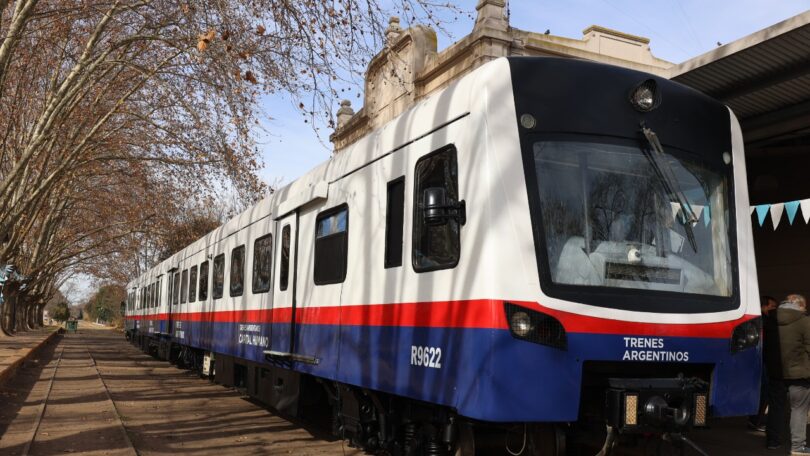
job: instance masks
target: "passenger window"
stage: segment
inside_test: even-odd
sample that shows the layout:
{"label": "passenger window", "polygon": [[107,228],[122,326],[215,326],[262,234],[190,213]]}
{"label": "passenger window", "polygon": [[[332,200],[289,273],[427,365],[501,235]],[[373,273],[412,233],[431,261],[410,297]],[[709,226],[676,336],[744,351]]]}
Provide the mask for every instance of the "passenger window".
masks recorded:
{"label": "passenger window", "polygon": [[160,295],[161,279],[159,279],[157,283],[156,290],[156,306],[159,307],[160,305]]}
{"label": "passenger window", "polygon": [[404,176],[388,183],[387,193],[386,222],[384,264],[384,268],[398,267],[402,265],[403,236],[404,222],[404,207],[405,185]]}
{"label": "passenger window", "polygon": [[208,274],[209,264],[207,260],[200,265],[199,272],[199,300],[203,301],[207,300],[208,293]]}
{"label": "passenger window", "polygon": [[344,281],[347,267],[348,227],[348,206],[344,204],[319,214],[316,220],[316,233],[314,259],[314,281],[316,285],[339,283]]}
{"label": "passenger window", "polygon": [[171,305],[173,301],[173,275],[174,274],[170,273],[167,276],[167,292],[168,294],[167,299],[167,306]]}
{"label": "passenger window", "polygon": [[197,301],[196,300],[197,273],[197,266],[195,265],[189,269],[189,276],[188,299],[189,303]]}
{"label": "passenger window", "polygon": [[150,287],[150,305],[151,307],[155,307],[156,299],[156,285],[154,282]]}
{"label": "passenger window", "polygon": [[187,302],[188,288],[188,270],[183,270],[182,273],[181,278],[180,301],[181,304],[185,304]]}
{"label": "passenger window", "polygon": [[252,286],[252,291],[254,294],[267,292],[271,287],[271,272],[272,250],[272,235],[269,234],[258,239],[254,243],[254,248]]}
{"label": "passenger window", "polygon": [[424,157],[417,162],[415,169],[414,204],[414,216],[412,261],[415,272],[423,272],[456,267],[459,260],[460,250],[459,227],[465,223],[465,206],[463,201],[459,201],[456,150],[452,145],[448,147]]}
{"label": "passenger window", "polygon": [[242,296],[244,290],[245,250],[245,246],[243,245],[232,250],[230,277],[230,296],[233,297]]}
{"label": "passenger window", "polygon": [[172,305],[177,305],[179,300],[180,290],[180,272],[175,272],[173,278],[173,286],[172,301]]}
{"label": "passenger window", "polygon": [[285,291],[288,287],[290,254],[290,225],[285,225],[282,230],[281,260],[280,270],[279,275],[280,281],[279,283],[281,291]]}
{"label": "passenger window", "polygon": [[225,267],[224,260],[224,254],[221,254],[214,258],[213,269],[213,286],[212,295],[213,299],[218,299],[222,298],[224,291],[224,271]]}

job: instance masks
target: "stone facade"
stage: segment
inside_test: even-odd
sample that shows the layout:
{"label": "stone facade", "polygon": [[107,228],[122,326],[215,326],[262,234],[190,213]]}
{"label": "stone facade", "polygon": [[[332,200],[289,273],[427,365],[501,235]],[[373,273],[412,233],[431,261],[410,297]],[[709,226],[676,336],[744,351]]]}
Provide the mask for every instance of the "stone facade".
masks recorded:
{"label": "stone facade", "polygon": [[506,15],[505,0],[479,0],[475,24],[471,33],[441,52],[437,52],[437,37],[433,28],[418,25],[402,30],[398,18],[392,18],[386,31],[386,47],[370,61],[366,74],[364,104],[355,114],[348,101],[342,102],[338,115],[337,129],[330,138],[337,152],[393,119],[422,98],[446,86],[454,80],[487,62],[503,56],[551,56],[577,58],[602,62],[666,76],[671,63],[654,57],[650,51],[648,39],[594,25],[585,29],[581,40],[521,30],[510,27]]}

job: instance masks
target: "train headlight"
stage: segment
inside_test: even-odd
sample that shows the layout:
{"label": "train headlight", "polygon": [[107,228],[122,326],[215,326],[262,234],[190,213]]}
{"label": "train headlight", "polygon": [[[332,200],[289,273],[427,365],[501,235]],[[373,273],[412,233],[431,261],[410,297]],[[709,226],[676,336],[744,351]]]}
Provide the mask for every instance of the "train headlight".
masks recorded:
{"label": "train headlight", "polygon": [[753,347],[757,346],[760,340],[761,326],[762,322],[761,317],[756,317],[741,324],[734,328],[732,335],[731,346],[731,352],[738,352]]}
{"label": "train headlight", "polygon": [[549,315],[507,302],[505,306],[506,319],[512,336],[518,339],[562,349],[567,348],[567,336],[563,325],[555,318]]}
{"label": "train headlight", "polygon": [[661,101],[661,97],[658,91],[656,82],[652,79],[648,79],[640,84],[631,92],[630,101],[636,110],[643,112],[647,112],[657,108]]}
{"label": "train headlight", "polygon": [[526,312],[518,311],[513,313],[510,319],[510,327],[513,332],[520,337],[526,337],[530,333],[532,329],[531,320],[529,316]]}

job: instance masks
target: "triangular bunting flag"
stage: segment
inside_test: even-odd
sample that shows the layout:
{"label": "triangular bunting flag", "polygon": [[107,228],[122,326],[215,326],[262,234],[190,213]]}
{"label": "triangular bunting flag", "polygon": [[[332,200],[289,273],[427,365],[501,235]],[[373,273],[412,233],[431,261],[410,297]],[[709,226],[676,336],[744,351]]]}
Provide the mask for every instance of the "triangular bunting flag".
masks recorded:
{"label": "triangular bunting flag", "polygon": [[778,226],[781,220],[782,215],[784,211],[784,203],[773,203],[770,210],[773,229],[775,230]]}
{"label": "triangular bunting flag", "polygon": [[700,220],[703,210],[705,206],[698,205],[694,204],[689,204],[689,206],[695,217],[695,223]]}
{"label": "triangular bunting flag", "polygon": [[710,206],[706,206],[703,213],[704,217],[704,226],[708,227],[711,221]]}
{"label": "triangular bunting flag", "polygon": [[671,202],[671,207],[673,219],[678,220],[678,215],[680,212],[681,208],[679,203],[675,202]]}
{"label": "triangular bunting flag", "polygon": [[764,223],[764,221],[770,207],[770,205],[768,204],[764,204],[760,205],[757,205],[755,209],[756,209],[757,216],[759,224],[761,227]]}
{"label": "triangular bunting flag", "polygon": [[807,199],[800,201],[800,205],[802,212],[803,217],[806,223],[810,222],[810,199]]}
{"label": "triangular bunting flag", "polygon": [[792,201],[784,203],[790,225],[792,225],[796,214],[799,207],[800,203],[799,201]]}
{"label": "triangular bunting flag", "polygon": [[691,205],[695,216],[698,221],[701,217],[702,213],[705,206],[699,205]]}

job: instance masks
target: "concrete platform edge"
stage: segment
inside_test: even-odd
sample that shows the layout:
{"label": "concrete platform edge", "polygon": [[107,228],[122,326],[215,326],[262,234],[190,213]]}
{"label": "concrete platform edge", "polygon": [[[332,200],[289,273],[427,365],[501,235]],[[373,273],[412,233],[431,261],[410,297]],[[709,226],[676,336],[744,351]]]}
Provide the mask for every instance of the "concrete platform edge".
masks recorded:
{"label": "concrete platform edge", "polygon": [[16,354],[9,357],[10,362],[0,365],[0,385],[4,384],[9,379],[13,376],[19,366],[34,355],[37,351],[56,338],[59,333],[60,327],[56,326],[52,332],[33,347],[23,348],[19,349]]}

